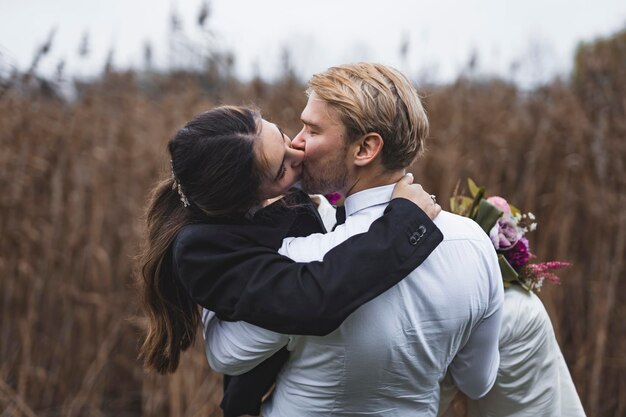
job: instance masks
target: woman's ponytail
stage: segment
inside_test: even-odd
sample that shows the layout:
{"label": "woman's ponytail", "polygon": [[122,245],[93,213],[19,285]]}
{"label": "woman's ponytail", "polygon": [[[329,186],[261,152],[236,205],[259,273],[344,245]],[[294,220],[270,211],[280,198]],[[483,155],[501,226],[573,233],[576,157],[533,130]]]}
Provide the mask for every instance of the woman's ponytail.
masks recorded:
{"label": "woman's ponytail", "polygon": [[143,308],[148,317],[148,327],[146,336],[139,353],[145,367],[154,369],[163,374],[176,371],[179,363],[180,353],[188,348],[193,343],[200,320],[199,308],[183,287],[177,277],[173,276],[171,245],[178,231],[185,225],[191,223],[191,211],[182,204],[172,178],[159,183],[152,192],[146,215],[146,235],[140,258],[139,280]]}

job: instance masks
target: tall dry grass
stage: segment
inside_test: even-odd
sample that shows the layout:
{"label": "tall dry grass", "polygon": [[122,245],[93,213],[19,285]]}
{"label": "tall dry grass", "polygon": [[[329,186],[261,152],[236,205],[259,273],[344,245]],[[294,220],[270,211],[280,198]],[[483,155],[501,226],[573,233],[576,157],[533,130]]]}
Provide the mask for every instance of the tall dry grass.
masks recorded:
{"label": "tall dry grass", "polygon": [[[269,118],[297,132],[299,112],[305,104],[304,87],[290,74],[274,85],[258,80],[245,84],[213,72],[205,74],[110,74],[82,87],[76,101],[66,102],[37,88],[14,84],[3,89],[0,96],[0,330],[0,408],[3,416],[220,416],[221,378],[209,371],[200,346],[184,356],[179,372],[166,378],[145,373],[135,359],[142,323],[132,282],[132,261],[141,231],[140,219],[149,188],[168,171],[165,144],[174,131],[196,113],[220,103],[245,104],[255,102]],[[542,258],[573,261],[560,287],[547,288],[541,293],[589,417],[626,415],[626,323],[626,281],[622,278],[626,256],[626,73],[626,36],[622,33],[611,40],[582,46],[576,58],[576,72],[572,83],[555,82],[535,91],[525,92],[498,80],[477,82],[462,77],[452,85],[427,88],[425,100],[432,124],[428,154],[413,166],[418,179],[441,199],[451,194],[458,179],[470,176],[496,194],[504,195],[525,211],[534,211],[541,223],[530,244]]]}

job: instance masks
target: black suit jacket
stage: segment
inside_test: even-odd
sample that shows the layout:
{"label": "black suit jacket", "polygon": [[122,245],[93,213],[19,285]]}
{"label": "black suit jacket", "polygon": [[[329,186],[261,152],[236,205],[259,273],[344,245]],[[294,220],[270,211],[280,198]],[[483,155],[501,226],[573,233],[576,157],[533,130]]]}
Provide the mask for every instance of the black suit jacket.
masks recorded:
{"label": "black suit jacket", "polygon": [[[441,232],[420,208],[406,199],[393,199],[382,217],[373,223],[368,233],[353,236],[327,253],[322,262],[298,263],[275,252],[287,236],[302,236],[325,231],[315,208],[306,194],[295,191],[288,206],[278,202],[259,212],[252,218],[239,218],[185,226],[178,234],[173,244],[173,269],[183,285],[198,304],[215,312],[221,320],[242,320],[273,331],[287,334],[324,335],[333,331],[358,307],[390,288],[419,266],[443,239]],[[243,376],[225,378],[225,396],[222,405],[226,416],[258,414],[261,397],[273,382],[279,369],[289,356],[284,349],[258,367]]]}

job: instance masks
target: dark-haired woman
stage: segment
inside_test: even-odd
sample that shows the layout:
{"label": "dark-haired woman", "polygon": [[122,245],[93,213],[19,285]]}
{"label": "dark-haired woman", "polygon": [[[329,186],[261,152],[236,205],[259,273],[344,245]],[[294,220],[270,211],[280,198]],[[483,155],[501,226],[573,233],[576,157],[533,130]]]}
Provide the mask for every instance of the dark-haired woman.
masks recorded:
{"label": "dark-haired woman", "polygon": [[[178,366],[180,354],[193,343],[200,321],[199,305],[215,312],[221,320],[242,320],[273,331],[289,334],[324,335],[336,329],[355,309],[393,286],[419,265],[442,240],[441,233],[422,209],[434,218],[441,208],[418,186],[411,186],[409,178],[399,182],[385,215],[373,224],[368,233],[353,237],[329,252],[322,262],[297,263],[276,253],[284,238],[326,231],[316,208],[305,193],[290,190],[300,177],[303,152],[291,148],[289,138],[275,125],[262,119],[257,111],[237,107],[221,107],[198,115],[179,131],[168,145],[172,166],[172,178],[163,181],[154,189],[147,211],[147,231],[141,258],[140,282],[144,308],[149,319],[148,329],[140,354],[146,366],[161,373],[174,372]],[[225,380],[225,413],[235,415],[251,412],[258,406],[258,397],[267,388],[257,376],[283,362],[287,352],[282,351],[249,374]],[[409,241],[415,225],[423,225],[427,230],[419,243]],[[389,260],[385,264],[375,261],[381,257]]]}

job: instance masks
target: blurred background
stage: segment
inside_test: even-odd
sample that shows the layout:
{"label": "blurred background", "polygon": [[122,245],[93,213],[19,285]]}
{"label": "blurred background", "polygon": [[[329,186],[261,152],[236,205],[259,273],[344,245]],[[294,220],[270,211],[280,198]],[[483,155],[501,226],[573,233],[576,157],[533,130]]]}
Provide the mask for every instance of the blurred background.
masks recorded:
{"label": "blurred background", "polygon": [[200,344],[184,356],[178,373],[164,378],[144,371],[136,359],[143,324],[132,279],[146,197],[157,180],[170,174],[164,144],[194,114],[222,103],[259,105],[267,119],[280,123],[292,135],[298,132],[307,78],[332,65],[363,60],[387,63],[405,72],[422,94],[432,124],[428,151],[412,168],[418,180],[444,203],[459,182],[469,176],[493,194],[505,196],[523,211],[535,212],[540,228],[528,237],[541,260],[566,260],[575,264],[563,273],[561,286],[545,286],[540,295],[552,319],[556,333],[588,416],[626,416],[626,207],[626,3],[615,1],[530,1],[515,3],[485,0],[459,2],[322,0],[305,4],[283,1],[172,0],[87,2],[59,1],[0,2],[0,410],[4,416],[220,416],[221,377],[209,371]]}

